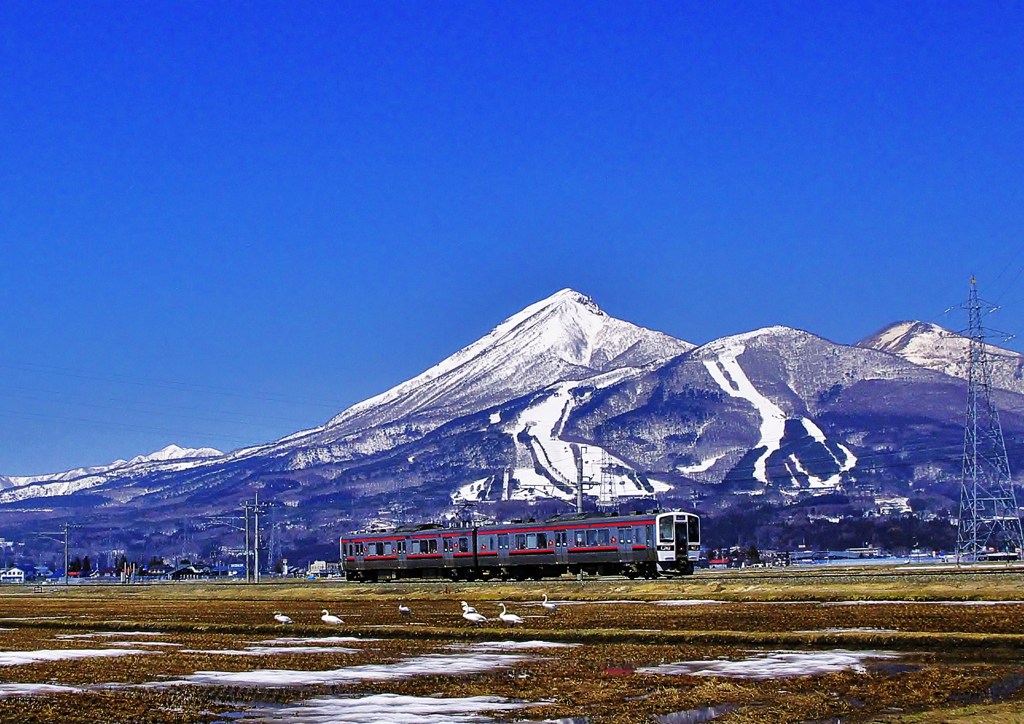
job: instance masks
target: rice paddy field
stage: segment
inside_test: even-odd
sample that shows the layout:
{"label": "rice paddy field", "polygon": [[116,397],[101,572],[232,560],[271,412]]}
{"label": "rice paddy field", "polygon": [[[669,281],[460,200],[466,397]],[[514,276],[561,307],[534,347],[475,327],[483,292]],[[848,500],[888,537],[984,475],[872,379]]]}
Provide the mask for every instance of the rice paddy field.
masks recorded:
{"label": "rice paddy field", "polygon": [[[1024,569],[871,569],[704,572],[682,581],[564,580],[519,584],[430,582],[360,585],[342,582],[194,583],[130,586],[6,586],[0,590],[0,721],[39,722],[464,722],[539,721],[689,724],[696,722],[1024,722],[1024,584]],[[463,617],[460,601],[468,602],[489,620],[475,625]],[[523,620],[519,625],[499,620],[500,602]],[[320,620],[324,608],[344,621],[333,625]],[[558,607],[553,612],[540,604],[545,593]],[[292,624],[277,623],[274,612],[289,616]]]}

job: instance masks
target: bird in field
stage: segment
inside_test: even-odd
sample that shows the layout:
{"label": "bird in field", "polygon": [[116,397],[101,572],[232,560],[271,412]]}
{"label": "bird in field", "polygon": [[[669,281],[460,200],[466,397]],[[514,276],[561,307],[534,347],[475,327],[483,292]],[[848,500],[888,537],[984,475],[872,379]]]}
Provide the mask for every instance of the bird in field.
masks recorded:
{"label": "bird in field", "polygon": [[473,624],[482,624],[488,621],[486,617],[474,610],[464,611],[462,615],[463,618]]}
{"label": "bird in field", "polygon": [[552,613],[557,611],[557,606],[554,602],[549,602],[548,599],[547,594],[544,594],[544,599],[541,605],[547,611]]}
{"label": "bird in field", "polygon": [[477,609],[475,607],[471,606],[465,601],[460,601],[464,613],[477,613]]}
{"label": "bird in field", "polygon": [[285,615],[278,611],[274,611],[273,617],[278,623],[283,624],[292,624],[293,622],[289,616]]}
{"label": "bird in field", "polygon": [[400,602],[398,608],[400,614],[407,617],[412,615],[412,609],[404,604],[405,603]]}
{"label": "bird in field", "polygon": [[502,613],[498,616],[503,622],[515,625],[524,623],[523,619],[517,615],[507,612],[506,607],[504,603],[499,603],[502,609]]}
{"label": "bird in field", "polygon": [[325,623],[333,625],[339,625],[343,623],[343,620],[337,616],[330,614],[327,609],[323,609],[322,612],[321,620]]}

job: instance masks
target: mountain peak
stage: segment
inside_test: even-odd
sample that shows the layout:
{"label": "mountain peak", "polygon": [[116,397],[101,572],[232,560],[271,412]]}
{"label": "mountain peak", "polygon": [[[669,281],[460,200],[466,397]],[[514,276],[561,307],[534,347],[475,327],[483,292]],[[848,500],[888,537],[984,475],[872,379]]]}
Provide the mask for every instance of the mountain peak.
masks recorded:
{"label": "mountain peak", "polygon": [[[913,320],[892,323],[857,343],[858,347],[873,349],[898,356],[916,365],[961,378],[967,378],[970,339],[961,334],[932,323]],[[1024,392],[1024,359],[1019,353],[986,343],[986,350],[990,358],[990,373],[992,386]]]}
{"label": "mountain peak", "polygon": [[507,318],[487,334],[421,374],[377,396],[353,406],[330,421],[328,427],[345,424],[345,430],[356,430],[368,425],[442,409],[450,413],[454,409],[476,410],[539,390],[557,381],[581,379],[621,367],[636,367],[681,354],[693,347],[689,343],[609,316],[588,296],[570,288],[565,288]]}

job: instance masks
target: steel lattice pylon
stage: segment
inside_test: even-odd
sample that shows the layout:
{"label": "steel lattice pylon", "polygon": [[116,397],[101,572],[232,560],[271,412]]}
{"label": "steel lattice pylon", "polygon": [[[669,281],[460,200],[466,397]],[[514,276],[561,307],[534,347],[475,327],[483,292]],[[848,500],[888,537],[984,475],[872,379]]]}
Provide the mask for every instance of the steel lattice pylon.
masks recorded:
{"label": "steel lattice pylon", "polygon": [[977,294],[976,280],[972,277],[970,295],[965,307],[969,314],[968,400],[966,413],[957,546],[957,559],[965,561],[976,561],[986,552],[1024,550],[1024,537],[1011,479],[1006,449],[997,409],[992,398],[990,357],[986,346],[982,312],[992,310],[991,306],[980,301]]}

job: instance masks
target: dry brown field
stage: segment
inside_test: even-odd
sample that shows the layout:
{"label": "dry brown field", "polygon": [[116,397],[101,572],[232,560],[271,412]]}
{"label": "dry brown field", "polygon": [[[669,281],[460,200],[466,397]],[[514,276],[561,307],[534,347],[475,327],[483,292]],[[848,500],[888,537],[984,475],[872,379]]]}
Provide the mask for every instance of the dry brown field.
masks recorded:
{"label": "dry brown field", "polygon": [[[189,583],[125,586],[84,585],[0,588],[0,721],[38,722],[417,721],[543,721],[564,718],[590,722],[1021,722],[1024,698],[1024,569],[943,570],[711,571],[681,581],[565,580],[515,584],[430,582],[358,585],[343,582]],[[460,599],[472,604],[490,620],[479,627],[461,618]],[[500,601],[525,622],[509,626],[498,619]],[[344,618],[343,625],[330,626],[319,619],[323,608]],[[544,593],[560,604],[555,613],[538,605]],[[292,617],[291,626],[274,622],[275,610]],[[400,600],[412,607],[411,617],[398,613]]]}

